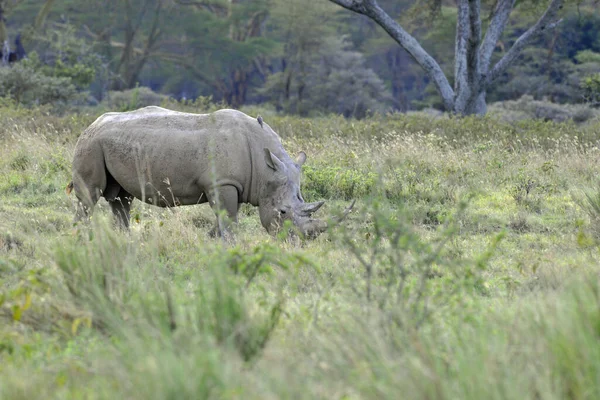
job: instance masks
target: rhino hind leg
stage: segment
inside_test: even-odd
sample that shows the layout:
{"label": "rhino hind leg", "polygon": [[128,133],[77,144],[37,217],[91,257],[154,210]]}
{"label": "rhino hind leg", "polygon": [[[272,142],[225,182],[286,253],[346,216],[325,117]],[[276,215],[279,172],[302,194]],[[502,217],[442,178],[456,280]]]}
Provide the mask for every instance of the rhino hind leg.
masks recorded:
{"label": "rhino hind leg", "polygon": [[87,222],[92,214],[95,206],[106,187],[107,183],[107,173],[103,158],[99,157],[91,157],[91,159],[87,159],[80,157],[75,157],[73,164],[73,173],[72,188],[78,200],[74,222],[85,221]]}
{"label": "rhino hind leg", "polygon": [[77,185],[75,182],[74,189],[78,200],[77,202],[76,211],[74,219],[74,223],[77,223],[81,221],[88,222],[90,217],[93,213],[94,208],[101,195],[101,189],[93,186],[83,185]]}
{"label": "rhino hind leg", "polygon": [[[239,207],[238,197],[239,197],[238,191],[236,187],[229,185],[217,187],[208,197],[209,203],[212,209],[215,211],[217,218],[215,227],[210,231],[209,235],[213,237],[218,236],[231,241],[233,238],[230,229],[231,223],[237,224],[238,220],[237,216]],[[222,214],[226,214],[224,219]]]}

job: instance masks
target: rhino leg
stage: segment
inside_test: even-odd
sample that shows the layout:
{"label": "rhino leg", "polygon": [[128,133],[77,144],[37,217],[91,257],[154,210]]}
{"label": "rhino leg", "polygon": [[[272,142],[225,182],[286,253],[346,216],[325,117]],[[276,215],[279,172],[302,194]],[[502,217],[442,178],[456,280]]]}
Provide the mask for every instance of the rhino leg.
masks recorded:
{"label": "rhino leg", "polygon": [[[232,235],[230,229],[231,223],[237,224],[238,220],[237,216],[239,207],[238,200],[238,190],[233,186],[227,185],[216,188],[208,197],[209,203],[217,216],[216,226],[210,232],[210,236],[217,236],[217,235],[226,239],[232,239]],[[223,213],[226,213],[226,218],[223,218]]]}
{"label": "rhino leg", "polygon": [[130,214],[130,210],[131,204],[133,200],[133,196],[122,188],[120,188],[117,196],[112,199],[107,199],[113,213],[115,220],[116,224],[121,228],[126,230],[129,229]]}
{"label": "rhino leg", "polygon": [[74,183],[74,189],[78,200],[74,223],[81,221],[88,221],[93,212],[95,206],[101,195],[101,191],[98,187],[90,185],[77,185],[77,183]]}
{"label": "rhino leg", "polygon": [[93,212],[95,206],[106,187],[107,183],[107,172],[102,157],[91,157],[91,159],[86,159],[82,157],[75,157],[73,164],[73,190],[78,200],[77,209],[74,222],[82,221],[88,221]]}

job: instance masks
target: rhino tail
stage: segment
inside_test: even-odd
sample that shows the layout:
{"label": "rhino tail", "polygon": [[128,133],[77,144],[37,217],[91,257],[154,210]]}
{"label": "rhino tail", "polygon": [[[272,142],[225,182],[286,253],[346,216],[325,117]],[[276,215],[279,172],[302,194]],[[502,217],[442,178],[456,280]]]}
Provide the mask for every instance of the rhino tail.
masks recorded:
{"label": "rhino tail", "polygon": [[71,181],[66,187],[66,194],[69,195],[70,195],[73,189],[74,185],[73,186],[73,181]]}

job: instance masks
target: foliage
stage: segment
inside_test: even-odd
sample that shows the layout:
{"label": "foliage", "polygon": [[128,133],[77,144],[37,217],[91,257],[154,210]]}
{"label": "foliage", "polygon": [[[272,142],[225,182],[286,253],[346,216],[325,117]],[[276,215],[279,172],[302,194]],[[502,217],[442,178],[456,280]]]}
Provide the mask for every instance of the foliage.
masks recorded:
{"label": "foliage", "polygon": [[90,42],[78,36],[75,26],[67,24],[57,24],[46,28],[44,33],[39,35],[37,45],[40,49],[41,56],[34,50],[28,54],[28,59],[24,62],[48,76],[68,78],[80,90],[85,90],[91,85],[102,66],[102,59],[93,51]]}
{"label": "foliage", "polygon": [[[331,113],[360,117],[390,109],[405,111],[443,106],[435,88],[408,54],[369,18],[357,18],[326,1],[306,2],[294,0],[209,2],[131,0],[98,4],[79,0],[43,3],[45,7],[29,0],[10,4],[7,23],[9,38],[23,32],[27,54],[37,53],[40,61],[37,71],[51,77],[68,77],[80,92],[88,91],[100,101],[112,90],[130,90],[138,86],[183,100],[207,97],[237,108],[252,104],[275,108],[280,112],[308,115]],[[558,29],[536,41],[488,92],[488,102],[515,100],[525,95],[534,96],[535,100],[557,103],[589,103],[590,90],[581,88],[598,70],[598,59],[584,55],[600,52],[598,16],[592,0],[583,0],[575,11],[568,9]],[[447,76],[453,72],[456,6],[437,1],[380,0],[380,5],[405,27],[439,63]],[[534,22],[545,2],[519,2],[511,14],[511,23],[495,49],[492,63],[504,55],[510,44]],[[482,2],[484,29],[495,2]],[[33,30],[23,28],[39,17],[41,25]]]}
{"label": "foliage", "polygon": [[28,105],[55,103],[65,102],[73,100],[77,94],[76,89],[71,83],[71,79],[58,77],[47,76],[41,72],[37,71],[26,63],[20,63],[9,68],[0,68],[0,96],[8,97],[21,104]]}
{"label": "foliage", "polygon": [[581,87],[584,93],[583,95],[586,101],[592,105],[596,106],[600,106],[600,73],[596,73],[585,77],[581,83]]}
{"label": "foliage", "polygon": [[304,115],[317,112],[341,114],[347,117],[352,116],[358,118],[362,118],[372,112],[384,112],[390,99],[386,89],[382,81],[372,70],[365,67],[364,59],[360,53],[350,51],[348,42],[343,38],[336,38],[332,37],[324,41],[306,56],[300,65],[290,65],[290,69],[299,68],[303,71],[301,75],[292,76],[286,71],[277,72],[269,77],[265,86],[261,92],[268,100],[275,102],[278,107],[288,112],[295,112]]}
{"label": "foliage", "polygon": [[495,103],[492,103],[489,108],[490,113],[511,122],[515,121],[531,119],[540,119],[546,121],[563,122],[568,120],[572,120],[577,123],[583,123],[599,116],[598,113],[587,105],[563,105],[541,100],[535,100],[531,95],[524,95],[520,99]]}
{"label": "foliage", "polygon": [[167,96],[157,93],[146,87],[137,87],[133,89],[121,91],[111,91],[107,93],[104,103],[111,109],[122,111],[129,111],[148,106],[153,105],[159,106],[169,98]]}
{"label": "foliage", "polygon": [[[423,113],[376,115],[359,120],[335,116],[308,118],[264,114],[265,120],[280,134],[288,153],[307,152],[301,187],[306,198],[328,200],[317,215],[335,215],[351,197],[358,201],[345,222],[317,239],[296,244],[270,237],[262,228],[255,208],[242,204],[235,245],[227,246],[207,235],[214,218],[208,205],[160,209],[134,201],[132,212],[136,217],[129,234],[111,230],[108,205],[101,200],[89,226],[73,226],[73,200],[65,195],[73,149],[80,133],[103,111],[99,108],[59,116],[43,108],[25,108],[3,99],[0,110],[0,398],[238,398],[397,398],[408,392],[418,398],[479,399],[500,397],[514,399],[597,397],[599,303],[597,214],[598,202],[599,124],[592,118],[584,124],[535,120],[501,121],[492,116],[461,118]],[[193,102],[168,100],[171,108],[192,111],[218,107],[206,98]]]}

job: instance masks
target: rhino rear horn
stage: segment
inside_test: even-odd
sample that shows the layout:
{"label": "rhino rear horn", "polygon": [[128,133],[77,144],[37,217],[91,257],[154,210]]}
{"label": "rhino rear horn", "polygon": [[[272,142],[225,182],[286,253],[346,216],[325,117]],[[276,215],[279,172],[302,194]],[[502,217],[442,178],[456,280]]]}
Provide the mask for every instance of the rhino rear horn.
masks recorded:
{"label": "rhino rear horn", "polygon": [[306,237],[314,239],[322,233],[326,231],[331,227],[335,226],[342,222],[348,215],[352,210],[356,200],[353,200],[349,207],[346,208],[342,214],[334,219],[331,224],[325,221],[316,219],[311,219],[305,226],[303,232]]}

